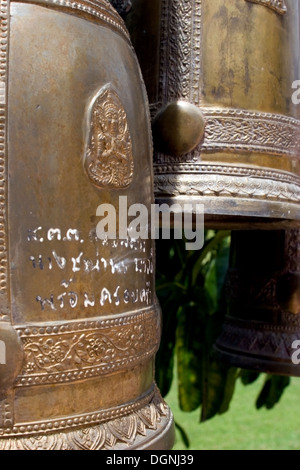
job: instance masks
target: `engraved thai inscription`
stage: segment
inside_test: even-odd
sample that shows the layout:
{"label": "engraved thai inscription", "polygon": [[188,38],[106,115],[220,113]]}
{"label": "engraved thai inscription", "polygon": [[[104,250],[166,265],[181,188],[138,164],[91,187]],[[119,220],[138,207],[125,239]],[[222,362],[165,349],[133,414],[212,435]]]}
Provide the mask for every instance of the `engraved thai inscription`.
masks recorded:
{"label": "engraved thai inscription", "polygon": [[[147,257],[146,246],[146,241],[127,238],[122,240],[98,240],[93,229],[85,236],[77,229],[70,228],[63,232],[60,228],[44,228],[40,226],[36,228],[27,230],[27,246],[31,249],[26,268],[32,279],[40,279],[44,276],[48,278],[61,279],[47,293],[36,288],[35,302],[37,302],[41,311],[62,311],[71,312],[79,308],[83,311],[99,313],[109,306],[122,308],[133,306],[148,307],[152,302],[152,291],[151,278],[153,274],[152,250]],[[130,288],[130,283],[124,284],[124,275],[135,278],[141,278],[141,284]],[[120,260],[117,254],[121,250],[127,250],[127,258]],[[85,290],[79,287],[81,275],[87,284]],[[64,248],[66,244],[71,246],[70,254],[66,257]],[[95,283],[88,283],[89,278],[93,279]],[[40,250],[46,244],[46,250]]]}

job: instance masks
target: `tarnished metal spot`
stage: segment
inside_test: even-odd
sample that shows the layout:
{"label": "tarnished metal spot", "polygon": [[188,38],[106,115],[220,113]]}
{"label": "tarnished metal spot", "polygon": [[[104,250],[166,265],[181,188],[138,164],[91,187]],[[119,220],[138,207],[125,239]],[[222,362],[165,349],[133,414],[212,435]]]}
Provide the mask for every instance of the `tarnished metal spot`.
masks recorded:
{"label": "tarnished metal spot", "polygon": [[123,105],[117,93],[112,89],[110,85],[106,85],[96,94],[91,103],[88,113],[88,132],[84,163],[88,176],[95,185],[101,188],[111,188],[120,189],[127,188],[132,182],[134,171],[134,167],[131,136],[129,131],[126,113]]}
{"label": "tarnished metal spot", "polygon": [[281,15],[283,15],[287,13],[287,8],[285,0],[245,0],[248,1],[248,2],[260,4],[269,8],[273,10],[277,13]]}

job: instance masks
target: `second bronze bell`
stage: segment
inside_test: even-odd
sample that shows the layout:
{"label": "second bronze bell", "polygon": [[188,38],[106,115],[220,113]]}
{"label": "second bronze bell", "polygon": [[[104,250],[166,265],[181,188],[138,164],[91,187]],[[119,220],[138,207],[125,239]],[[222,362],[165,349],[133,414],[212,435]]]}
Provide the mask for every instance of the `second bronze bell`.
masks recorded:
{"label": "second bronze bell", "polygon": [[289,231],[233,232],[230,265],[226,282],[227,314],[222,332],[216,343],[216,348],[221,358],[230,364],[239,367],[282,375],[300,376],[300,369],[297,352],[299,348],[300,332],[300,233],[297,229]]}
{"label": "second bronze bell", "polygon": [[272,1],[251,0],[132,0],[133,7],[126,20],[141,64],[149,96],[153,123],[155,150],[154,164],[156,201],[182,204],[193,201],[205,204],[206,226],[244,229],[253,228],[293,228],[300,220],[300,185],[299,138],[300,134],[299,107],[292,102],[293,84],[299,77],[299,0]]}

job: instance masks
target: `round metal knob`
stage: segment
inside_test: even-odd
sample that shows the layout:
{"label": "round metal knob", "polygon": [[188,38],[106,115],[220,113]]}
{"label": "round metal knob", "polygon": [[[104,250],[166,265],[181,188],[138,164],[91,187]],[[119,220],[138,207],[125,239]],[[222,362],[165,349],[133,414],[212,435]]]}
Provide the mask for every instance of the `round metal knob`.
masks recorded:
{"label": "round metal knob", "polygon": [[201,111],[194,105],[190,103],[182,101],[176,101],[168,104],[158,112],[153,121],[153,137],[155,150],[171,155],[180,156],[189,153],[197,147],[204,137],[205,125],[205,118]]}

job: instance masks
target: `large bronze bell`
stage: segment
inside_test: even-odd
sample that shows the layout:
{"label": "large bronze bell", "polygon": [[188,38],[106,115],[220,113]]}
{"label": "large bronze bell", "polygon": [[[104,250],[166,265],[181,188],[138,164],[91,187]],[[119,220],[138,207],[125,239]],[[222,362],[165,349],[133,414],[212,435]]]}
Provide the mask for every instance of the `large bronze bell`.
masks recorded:
{"label": "large bronze bell", "polygon": [[300,342],[300,230],[291,230],[287,231],[233,232],[230,265],[226,283],[227,301],[227,315],[222,332],[216,343],[216,348],[221,358],[235,366],[282,375],[300,376],[299,356]]}
{"label": "large bronze bell", "polygon": [[113,207],[118,217],[120,197],[130,205],[140,202],[148,208],[153,200],[152,147],[146,95],[139,68],[123,21],[106,0],[69,2],[63,0],[1,1],[0,157],[0,449],[170,449],[174,438],[172,414],[154,384],[154,358],[160,341],[160,309],[155,295],[154,276],[154,245],[150,239],[134,239],[128,234],[112,239],[98,237],[99,206],[106,210]]}
{"label": "large bronze bell", "polygon": [[300,214],[300,177],[299,148],[300,125],[299,116],[300,108],[297,104],[297,81],[299,77],[299,0],[153,0],[132,0],[133,7],[126,20],[141,64],[149,96],[153,121],[154,144],[156,149],[154,163],[156,198],[158,202],[181,203],[196,201],[205,204],[206,226],[233,228],[281,228],[299,226]]}

